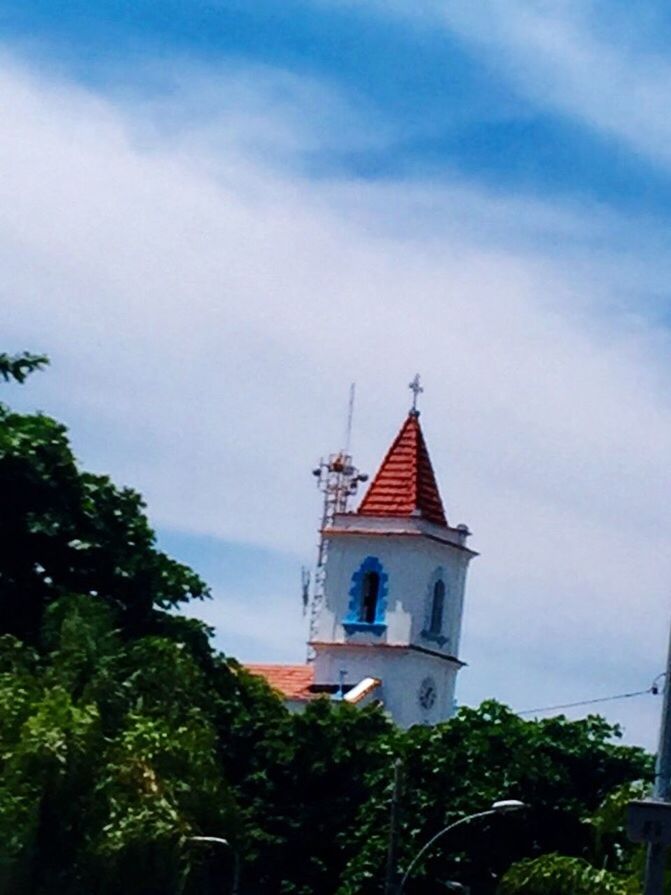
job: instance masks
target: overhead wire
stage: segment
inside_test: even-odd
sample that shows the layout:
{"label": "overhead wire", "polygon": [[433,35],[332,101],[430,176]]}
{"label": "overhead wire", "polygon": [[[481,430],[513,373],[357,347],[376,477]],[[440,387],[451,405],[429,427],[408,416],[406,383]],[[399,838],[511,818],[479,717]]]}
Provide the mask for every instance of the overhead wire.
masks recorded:
{"label": "overhead wire", "polygon": [[529,715],[585,706],[630,698],[651,694],[656,696],[659,692],[659,686],[658,681],[665,676],[665,672],[656,677],[648,688],[641,690],[578,701],[570,703],[527,709],[516,713],[519,715]]}

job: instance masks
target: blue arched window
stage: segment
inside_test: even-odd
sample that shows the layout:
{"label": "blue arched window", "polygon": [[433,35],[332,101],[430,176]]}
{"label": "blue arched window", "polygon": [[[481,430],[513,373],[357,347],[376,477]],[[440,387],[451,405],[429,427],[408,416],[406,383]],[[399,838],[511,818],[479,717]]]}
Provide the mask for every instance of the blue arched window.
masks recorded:
{"label": "blue arched window", "polygon": [[386,628],[386,611],[388,587],[388,577],[377,557],[367,556],[352,576],[349,594],[349,601],[347,614],[342,624],[348,634],[358,631],[363,631],[380,635]]}
{"label": "blue arched window", "polygon": [[434,571],[427,584],[425,603],[425,615],[424,628],[421,633],[425,639],[435,642],[442,647],[449,642],[449,637],[444,633],[446,608],[448,596],[445,580],[445,571],[440,565]]}
{"label": "blue arched window", "polygon": [[429,626],[429,633],[435,635],[439,635],[442,631],[445,596],[445,585],[442,579],[440,579],[434,583]]}

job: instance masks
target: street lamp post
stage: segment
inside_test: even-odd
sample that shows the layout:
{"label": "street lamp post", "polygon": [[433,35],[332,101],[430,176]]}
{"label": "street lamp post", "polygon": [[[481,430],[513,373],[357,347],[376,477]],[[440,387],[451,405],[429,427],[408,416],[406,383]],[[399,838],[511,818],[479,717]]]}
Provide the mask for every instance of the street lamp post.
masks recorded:
{"label": "street lamp post", "polygon": [[462,825],[479,818],[516,811],[526,807],[523,802],[516,800],[501,800],[493,803],[491,808],[485,811],[479,812],[469,815],[454,822],[442,829],[431,838],[420,850],[411,862],[402,878],[397,891],[397,895],[402,895],[403,890],[408,878],[421,859],[432,846],[441,838],[449,832]]}
{"label": "street lamp post", "polygon": [[187,841],[221,845],[232,849],[233,857],[233,877],[231,889],[231,895],[238,895],[239,886],[240,864],[238,852],[232,847],[229,841],[221,837],[211,836],[190,836]]}

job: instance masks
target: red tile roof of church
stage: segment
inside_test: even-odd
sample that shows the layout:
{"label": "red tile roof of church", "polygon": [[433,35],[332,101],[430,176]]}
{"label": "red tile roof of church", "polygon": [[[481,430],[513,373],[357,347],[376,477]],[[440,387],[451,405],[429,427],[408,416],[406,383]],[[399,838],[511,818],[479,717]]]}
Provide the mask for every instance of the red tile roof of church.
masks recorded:
{"label": "red tile roof of church", "polygon": [[314,683],[314,666],[306,664],[302,665],[256,664],[245,664],[246,670],[253,674],[264,678],[270,687],[282,694],[287,700],[306,700],[315,698],[315,694],[309,689]]}
{"label": "red tile roof of church", "polygon": [[447,526],[447,521],[429,455],[419,422],[418,413],[411,411],[383,461],[358,510],[358,514],[366,516],[401,517],[419,516],[437,525]]}

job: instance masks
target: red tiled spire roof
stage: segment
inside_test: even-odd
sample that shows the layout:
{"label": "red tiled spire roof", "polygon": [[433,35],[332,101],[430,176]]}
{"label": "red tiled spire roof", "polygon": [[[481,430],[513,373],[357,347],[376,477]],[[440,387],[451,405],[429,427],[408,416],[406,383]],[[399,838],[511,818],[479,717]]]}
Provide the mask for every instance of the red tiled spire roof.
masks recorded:
{"label": "red tiled spire roof", "polygon": [[416,412],[411,411],[383,461],[358,510],[358,514],[366,516],[405,517],[418,515],[436,525],[447,526],[447,521],[429,455]]}

